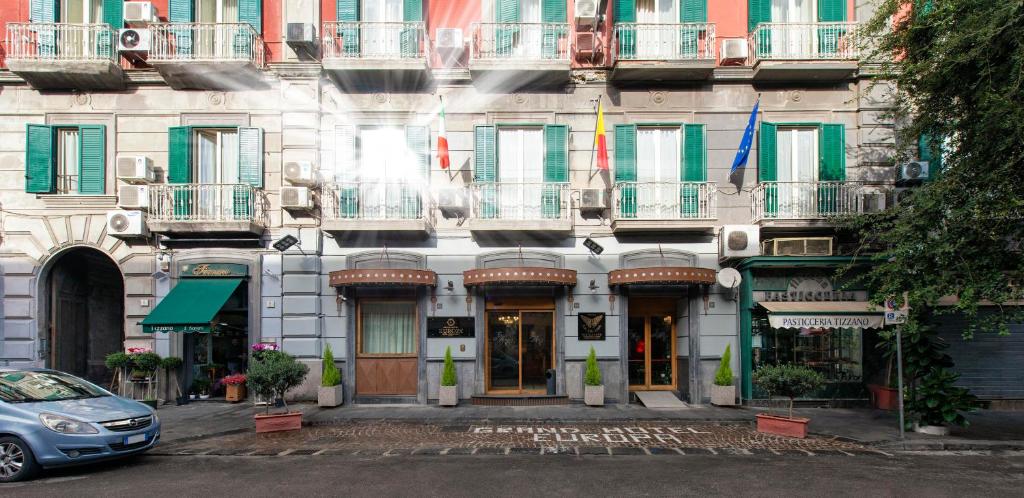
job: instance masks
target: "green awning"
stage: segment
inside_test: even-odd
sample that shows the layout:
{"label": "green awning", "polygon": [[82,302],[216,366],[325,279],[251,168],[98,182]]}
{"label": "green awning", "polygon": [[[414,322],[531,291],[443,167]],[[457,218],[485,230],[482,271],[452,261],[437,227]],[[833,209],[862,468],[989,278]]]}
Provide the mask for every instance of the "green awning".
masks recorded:
{"label": "green awning", "polygon": [[182,279],[149,315],[142,321],[143,331],[147,333],[162,332],[210,332],[213,319],[243,280],[236,278],[196,278],[194,279]]}

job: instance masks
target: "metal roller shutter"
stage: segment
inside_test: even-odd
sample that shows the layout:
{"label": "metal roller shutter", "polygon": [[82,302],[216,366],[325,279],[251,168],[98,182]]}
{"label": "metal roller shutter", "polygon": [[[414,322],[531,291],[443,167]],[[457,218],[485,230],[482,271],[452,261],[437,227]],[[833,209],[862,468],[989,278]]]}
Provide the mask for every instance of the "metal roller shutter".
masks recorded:
{"label": "metal roller shutter", "polygon": [[973,339],[966,341],[962,338],[962,333],[966,328],[966,320],[959,315],[941,317],[942,322],[938,329],[940,337],[947,341],[950,346],[947,351],[954,360],[956,370],[961,376],[958,384],[968,389],[980,399],[1024,399],[1024,324],[1011,325],[1009,336],[1000,336],[993,333],[977,333]]}

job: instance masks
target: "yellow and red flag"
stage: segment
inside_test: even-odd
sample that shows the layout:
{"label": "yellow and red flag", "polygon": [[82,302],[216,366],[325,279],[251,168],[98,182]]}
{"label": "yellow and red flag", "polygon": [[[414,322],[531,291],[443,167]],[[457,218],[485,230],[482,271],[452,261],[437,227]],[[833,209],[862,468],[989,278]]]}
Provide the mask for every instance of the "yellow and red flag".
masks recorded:
{"label": "yellow and red flag", "polygon": [[441,169],[446,170],[450,167],[450,161],[448,143],[446,136],[445,115],[443,99],[441,101],[440,122],[437,141],[437,151],[440,167]]}
{"label": "yellow and red flag", "polygon": [[609,168],[608,162],[607,139],[605,128],[603,112],[603,104],[599,100],[597,115],[597,121],[595,131],[595,140],[594,145],[597,151],[597,168],[606,172]]}

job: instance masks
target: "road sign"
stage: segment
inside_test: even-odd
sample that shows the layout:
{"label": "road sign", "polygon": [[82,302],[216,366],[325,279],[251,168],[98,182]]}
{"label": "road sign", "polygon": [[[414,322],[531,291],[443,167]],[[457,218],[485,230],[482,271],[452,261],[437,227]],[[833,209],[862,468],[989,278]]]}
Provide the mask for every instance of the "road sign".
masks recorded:
{"label": "road sign", "polygon": [[893,325],[906,323],[908,316],[908,308],[904,297],[904,300],[892,299],[887,299],[884,304],[884,325]]}

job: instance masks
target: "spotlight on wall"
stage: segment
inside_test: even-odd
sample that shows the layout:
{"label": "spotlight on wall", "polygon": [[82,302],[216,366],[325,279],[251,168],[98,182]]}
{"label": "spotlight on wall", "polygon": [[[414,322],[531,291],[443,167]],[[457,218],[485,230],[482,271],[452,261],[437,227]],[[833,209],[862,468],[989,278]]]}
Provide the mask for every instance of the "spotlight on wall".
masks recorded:
{"label": "spotlight on wall", "polygon": [[295,236],[289,234],[284,236],[279,239],[272,245],[274,249],[278,250],[279,252],[283,252],[300,242]]}
{"label": "spotlight on wall", "polygon": [[590,282],[588,287],[591,292],[595,294],[598,289],[598,287],[596,283],[596,280],[592,279]]}
{"label": "spotlight on wall", "polygon": [[454,285],[453,281],[449,280],[448,279],[445,289],[451,292],[455,291],[454,290]]}
{"label": "spotlight on wall", "polygon": [[583,241],[583,245],[595,255],[599,255],[603,252],[604,248],[599,243],[588,237]]}

